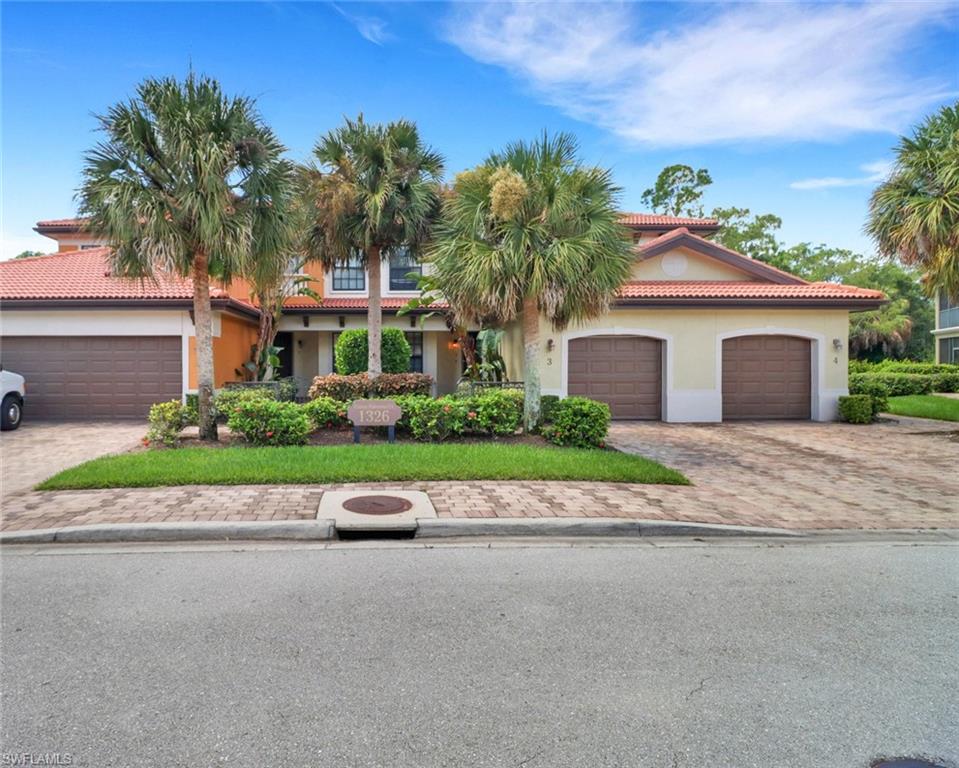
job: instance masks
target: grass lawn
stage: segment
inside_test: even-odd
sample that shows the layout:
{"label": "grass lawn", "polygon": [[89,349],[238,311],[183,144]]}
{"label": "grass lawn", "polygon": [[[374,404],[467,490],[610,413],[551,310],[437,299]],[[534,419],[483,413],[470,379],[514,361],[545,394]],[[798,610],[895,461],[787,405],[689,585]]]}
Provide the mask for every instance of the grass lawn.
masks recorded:
{"label": "grass lawn", "polygon": [[476,444],[380,444],[339,446],[191,448],[157,451],[143,451],[99,458],[61,472],[37,486],[38,490],[82,489],[187,485],[286,484],[380,481],[447,480],[559,480],[675,484],[689,484],[682,474],[645,458],[607,450],[584,450],[522,445]]}
{"label": "grass lawn", "polygon": [[959,399],[945,397],[933,395],[914,395],[907,396],[890,397],[887,411],[892,414],[950,421],[959,421]]}

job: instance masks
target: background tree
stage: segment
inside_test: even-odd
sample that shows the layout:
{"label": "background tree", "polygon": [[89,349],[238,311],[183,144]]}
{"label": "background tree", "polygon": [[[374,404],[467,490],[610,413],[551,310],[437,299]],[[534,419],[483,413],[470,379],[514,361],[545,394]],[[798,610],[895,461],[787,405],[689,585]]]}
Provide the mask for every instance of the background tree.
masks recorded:
{"label": "background tree", "polygon": [[501,153],[494,153],[481,165],[457,176],[452,197],[445,203],[431,255],[438,284],[461,322],[485,325],[505,324],[521,317],[524,343],[525,425],[529,431],[539,422],[540,399],[539,358],[541,353],[540,318],[544,317],[558,330],[572,322],[593,318],[605,312],[614,293],[628,277],[633,260],[628,234],[618,222],[618,188],[613,184],[609,170],[582,165],[578,159],[576,141],[568,134],[544,137],[533,143],[512,143]]}
{"label": "background tree", "polygon": [[182,83],[173,78],[149,79],[138,85],[135,98],[112,107],[98,120],[105,139],[86,155],[80,197],[81,212],[90,218],[90,228],[103,234],[111,246],[112,269],[118,275],[147,278],[163,272],[192,277],[198,380],[198,408],[201,439],[216,439],[216,426],[211,407],[214,383],[211,304],[209,288],[211,276],[226,282],[245,272],[257,255],[284,248],[284,204],[294,171],[281,157],[284,148],[261,120],[251,99],[225,96],[217,81],[190,73]]}
{"label": "background tree", "polygon": [[916,266],[923,272],[930,294],[940,289],[955,297],[959,297],[959,102],[942,109],[919,126],[911,137],[902,137],[896,150],[896,159],[891,175],[872,194],[866,232],[874,238],[881,254],[888,257],[898,257],[904,264]]}
{"label": "background tree", "polygon": [[381,374],[381,261],[404,250],[416,258],[429,238],[440,208],[439,184],[443,171],[443,158],[422,142],[415,124],[402,120],[385,125],[365,123],[361,115],[326,135],[315,145],[314,154],[318,164],[307,170],[305,178],[311,219],[308,241],[309,253],[329,269],[343,265],[356,256],[367,270],[369,302],[368,316],[369,346],[368,374],[373,378]]}
{"label": "background tree", "polygon": [[716,242],[737,252],[768,263],[774,262],[781,247],[776,235],[782,224],[781,218],[772,214],[761,214],[750,217],[750,209],[733,207],[727,208],[718,207],[713,209],[711,216],[719,221],[721,228],[713,237]]}
{"label": "background tree", "polygon": [[39,251],[29,250],[24,250],[12,258],[19,259],[35,257],[44,255],[44,253]]}
{"label": "background tree", "polygon": [[642,195],[643,204],[655,212],[675,216],[703,217],[703,209],[700,202],[704,189],[713,182],[707,169],[695,170],[687,165],[676,164],[664,168],[660,173],[653,187],[645,190]]}

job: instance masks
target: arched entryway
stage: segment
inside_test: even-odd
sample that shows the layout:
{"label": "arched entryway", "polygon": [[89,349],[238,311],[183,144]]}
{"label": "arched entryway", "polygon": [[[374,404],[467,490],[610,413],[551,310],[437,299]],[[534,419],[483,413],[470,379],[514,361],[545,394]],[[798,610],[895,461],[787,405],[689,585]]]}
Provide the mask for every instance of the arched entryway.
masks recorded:
{"label": "arched entryway", "polygon": [[592,335],[571,339],[568,346],[568,377],[567,390],[569,395],[582,396],[608,403],[614,419],[660,420],[662,416],[663,384],[663,340],[635,335]]}

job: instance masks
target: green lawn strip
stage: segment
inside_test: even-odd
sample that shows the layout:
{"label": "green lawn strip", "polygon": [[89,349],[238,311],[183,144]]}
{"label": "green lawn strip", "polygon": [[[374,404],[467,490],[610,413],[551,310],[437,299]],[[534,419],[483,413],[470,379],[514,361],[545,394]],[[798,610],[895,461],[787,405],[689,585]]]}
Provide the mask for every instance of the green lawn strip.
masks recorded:
{"label": "green lawn strip", "polygon": [[361,446],[341,446],[194,448],[130,453],[99,458],[63,471],[37,486],[38,490],[84,489],[189,485],[288,484],[430,480],[556,480],[675,484],[689,484],[685,476],[646,458],[607,450],[586,450],[502,444],[384,444]]}
{"label": "green lawn strip", "polygon": [[891,396],[888,400],[887,412],[898,415],[952,421],[959,421],[959,399],[931,395]]}

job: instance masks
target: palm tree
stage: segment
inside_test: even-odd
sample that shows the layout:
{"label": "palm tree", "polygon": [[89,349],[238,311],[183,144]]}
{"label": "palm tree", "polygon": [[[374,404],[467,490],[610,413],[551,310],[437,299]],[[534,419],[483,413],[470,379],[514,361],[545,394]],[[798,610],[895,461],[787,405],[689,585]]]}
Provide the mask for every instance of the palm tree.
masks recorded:
{"label": "palm tree", "polygon": [[913,136],[901,138],[896,154],[896,159],[891,176],[872,193],[867,231],[876,241],[882,255],[898,257],[903,263],[918,266],[925,274],[926,286],[931,294],[940,289],[953,296],[959,296],[959,103],[943,108],[916,129]]}
{"label": "palm tree", "polygon": [[85,155],[84,180],[79,195],[81,212],[91,218],[90,228],[103,233],[112,247],[112,268],[115,274],[148,279],[161,272],[192,277],[198,375],[198,402],[200,437],[216,440],[216,428],[211,406],[214,383],[210,277],[226,282],[243,273],[259,258],[285,248],[288,232],[283,217],[292,194],[293,166],[280,158],[284,148],[260,118],[251,99],[225,96],[217,81],[190,73],[182,83],[174,78],[148,79],[139,85],[134,99],[114,105],[98,120],[106,138]]}
{"label": "palm tree", "polygon": [[376,378],[381,372],[381,261],[405,250],[410,256],[417,257],[430,236],[433,224],[439,212],[439,184],[443,171],[443,158],[422,142],[415,123],[403,120],[386,124],[367,124],[361,115],[355,120],[349,120],[319,140],[314,150],[317,164],[306,171],[307,197],[315,210],[308,242],[310,254],[329,270],[346,264],[356,257],[368,272],[368,375]]}
{"label": "palm tree", "polygon": [[540,405],[539,365],[541,316],[559,330],[572,322],[587,320],[605,312],[614,293],[628,277],[633,260],[628,235],[618,222],[617,199],[619,193],[608,170],[583,165],[578,159],[576,141],[568,135],[545,136],[533,143],[513,143],[501,153],[492,154],[481,166],[457,176],[453,195],[444,203],[443,215],[435,234],[436,241],[430,257],[442,292],[461,321],[486,325],[505,324],[522,316],[525,369],[525,426],[531,430],[538,424]]}

